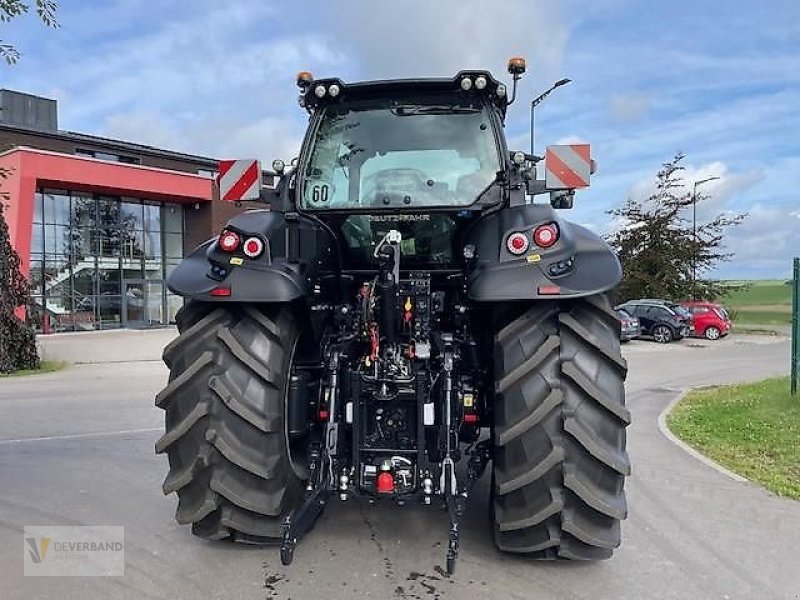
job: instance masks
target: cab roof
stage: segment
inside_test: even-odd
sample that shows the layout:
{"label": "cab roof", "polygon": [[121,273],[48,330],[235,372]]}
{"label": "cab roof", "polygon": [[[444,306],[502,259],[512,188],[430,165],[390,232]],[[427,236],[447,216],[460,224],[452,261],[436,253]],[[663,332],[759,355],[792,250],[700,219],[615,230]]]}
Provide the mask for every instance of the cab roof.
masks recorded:
{"label": "cab roof", "polygon": [[460,71],[454,78],[424,78],[377,80],[348,83],[338,78],[326,78],[318,79],[298,77],[298,84],[301,89],[300,104],[311,113],[325,105],[343,102],[354,99],[377,98],[415,93],[433,94],[442,93],[452,93],[468,95],[473,97],[484,96],[505,115],[508,104],[508,88],[496,79],[487,71],[477,70],[473,71]]}

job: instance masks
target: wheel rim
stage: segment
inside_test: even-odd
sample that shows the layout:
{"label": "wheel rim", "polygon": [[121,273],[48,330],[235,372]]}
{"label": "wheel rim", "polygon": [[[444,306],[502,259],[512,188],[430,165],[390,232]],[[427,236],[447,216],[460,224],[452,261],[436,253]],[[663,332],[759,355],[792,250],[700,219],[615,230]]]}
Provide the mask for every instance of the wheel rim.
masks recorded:
{"label": "wheel rim", "polygon": [[662,343],[667,343],[671,340],[671,335],[669,329],[663,326],[660,326],[655,329],[654,334],[654,338],[657,342]]}
{"label": "wheel rim", "polygon": [[715,340],[719,338],[720,336],[720,330],[714,327],[710,327],[706,330],[705,335],[705,337],[710,340]]}

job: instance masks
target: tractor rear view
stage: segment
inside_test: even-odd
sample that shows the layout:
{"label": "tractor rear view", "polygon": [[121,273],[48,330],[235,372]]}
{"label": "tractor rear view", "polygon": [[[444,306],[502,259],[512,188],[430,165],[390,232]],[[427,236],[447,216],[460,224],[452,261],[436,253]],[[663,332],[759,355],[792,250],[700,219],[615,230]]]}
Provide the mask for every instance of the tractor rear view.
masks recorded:
{"label": "tractor rear view", "polygon": [[[610,248],[595,234],[562,218],[556,209],[572,207],[574,187],[587,185],[591,162],[587,146],[548,147],[545,180],[536,178],[544,158],[507,149],[503,124],[525,66],[522,59],[511,59],[512,89],[482,71],[463,71],[454,78],[349,83],[299,74],[300,101],[311,117],[299,158],[288,168],[279,160],[273,165],[280,177],[276,188],[259,192],[271,209],[248,211],[232,219],[220,234],[188,255],[169,279],[170,290],[188,299],[178,318],[179,336],[163,351],[171,379],[155,401],[166,413],[166,430],[155,449],[168,455],[170,468],[162,489],[178,496],[177,520],[203,538],[279,545],[284,564],[292,561],[297,544],[330,501],[374,500],[444,506],[449,517],[447,569],[452,573],[459,550],[459,522],[475,483],[491,464],[491,516],[498,549],[539,559],[604,559],[620,544],[620,522],[627,512],[622,483],[631,470],[624,442],[630,416],[624,401],[625,362],[619,351],[619,322],[605,294],[620,281],[620,265]],[[548,203],[532,202],[547,193]]]}

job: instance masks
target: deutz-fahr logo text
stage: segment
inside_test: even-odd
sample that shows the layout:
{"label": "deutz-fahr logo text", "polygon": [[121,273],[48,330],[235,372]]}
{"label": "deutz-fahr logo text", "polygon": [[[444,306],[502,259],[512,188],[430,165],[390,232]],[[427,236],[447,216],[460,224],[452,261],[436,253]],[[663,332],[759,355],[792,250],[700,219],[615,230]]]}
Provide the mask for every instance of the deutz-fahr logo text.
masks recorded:
{"label": "deutz-fahr logo text", "polygon": [[397,214],[395,215],[369,215],[368,220],[376,222],[386,222],[419,221],[426,221],[430,220],[430,214]]}

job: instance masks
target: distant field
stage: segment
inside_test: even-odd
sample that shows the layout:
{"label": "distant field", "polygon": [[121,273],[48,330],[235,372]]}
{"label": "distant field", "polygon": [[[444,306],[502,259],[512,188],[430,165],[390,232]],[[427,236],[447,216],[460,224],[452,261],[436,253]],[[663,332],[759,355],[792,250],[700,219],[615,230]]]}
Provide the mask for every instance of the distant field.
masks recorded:
{"label": "distant field", "polygon": [[792,285],[786,285],[785,280],[760,280],[758,281],[730,281],[731,285],[749,285],[747,289],[730,292],[721,298],[721,302],[732,311],[735,321],[746,324],[773,325],[791,324]]}
{"label": "distant field", "polygon": [[739,282],[730,282],[734,284],[750,284],[749,288],[744,290],[732,292],[724,296],[723,300],[726,305],[738,307],[743,306],[766,305],[784,305],[791,306],[792,300],[792,292],[791,285],[786,285],[783,281],[769,280],[763,281]]}
{"label": "distant field", "polygon": [[737,323],[753,325],[791,325],[791,312],[777,312],[757,310],[733,309],[732,313],[734,321]]}

